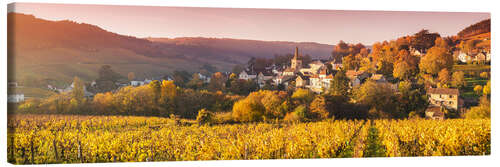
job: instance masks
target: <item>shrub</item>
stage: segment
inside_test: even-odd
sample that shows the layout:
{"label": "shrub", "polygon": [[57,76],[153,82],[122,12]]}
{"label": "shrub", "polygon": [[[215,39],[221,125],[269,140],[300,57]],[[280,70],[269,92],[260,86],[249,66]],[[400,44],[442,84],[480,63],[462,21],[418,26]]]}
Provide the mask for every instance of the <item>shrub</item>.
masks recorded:
{"label": "shrub", "polygon": [[488,79],[489,77],[489,73],[487,72],[481,72],[480,75],[480,77],[484,79]]}
{"label": "shrub", "polygon": [[205,124],[209,124],[212,123],[213,117],[213,113],[205,109],[202,109],[198,111],[198,116],[197,114],[196,122],[201,125]]}
{"label": "shrub", "polygon": [[476,85],[473,89],[476,94],[480,96],[481,95],[483,91],[483,87],[480,85]]}

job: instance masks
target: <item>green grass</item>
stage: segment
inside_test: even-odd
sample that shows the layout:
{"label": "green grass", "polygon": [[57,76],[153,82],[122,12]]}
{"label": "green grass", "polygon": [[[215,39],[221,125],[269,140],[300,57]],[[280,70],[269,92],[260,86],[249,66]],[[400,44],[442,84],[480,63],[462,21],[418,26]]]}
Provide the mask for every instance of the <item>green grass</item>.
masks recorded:
{"label": "green grass", "polygon": [[481,97],[477,95],[473,90],[476,85],[478,85],[485,86],[488,81],[488,79],[476,78],[465,78],[466,82],[466,86],[465,87],[460,90],[462,90],[461,95],[462,97],[467,98],[478,98]]}

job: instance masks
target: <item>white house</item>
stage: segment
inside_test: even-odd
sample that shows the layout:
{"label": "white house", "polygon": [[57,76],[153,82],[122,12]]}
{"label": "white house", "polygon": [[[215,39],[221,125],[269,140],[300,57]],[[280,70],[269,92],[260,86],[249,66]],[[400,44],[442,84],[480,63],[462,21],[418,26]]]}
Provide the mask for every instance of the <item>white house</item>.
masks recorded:
{"label": "white house", "polygon": [[239,79],[248,80],[254,79],[258,76],[252,72],[251,72],[244,70],[239,74]]}
{"label": "white house", "polygon": [[130,81],[130,85],[133,86],[141,86],[145,84],[145,82],[143,81]]}
{"label": "white house", "polygon": [[471,61],[471,58],[468,54],[464,52],[460,52],[458,56],[458,60],[464,63],[468,63],[466,62]]}
{"label": "white house", "polygon": [[25,94],[21,94],[20,93],[16,94],[9,94],[8,97],[8,103],[18,103],[23,102],[25,98],[24,95]]}

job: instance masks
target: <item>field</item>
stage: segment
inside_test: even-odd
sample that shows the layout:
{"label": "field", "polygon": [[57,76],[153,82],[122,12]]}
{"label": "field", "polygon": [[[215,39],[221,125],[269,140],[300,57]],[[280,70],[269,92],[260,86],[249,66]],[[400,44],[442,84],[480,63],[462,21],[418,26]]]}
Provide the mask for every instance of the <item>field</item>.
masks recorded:
{"label": "field", "polygon": [[8,162],[16,164],[73,163],[106,162],[167,161],[206,160],[257,159],[335,158],[340,157],[383,157],[406,156],[480,155],[490,155],[490,144],[491,128],[489,119],[468,120],[458,119],[440,121],[428,120],[381,120],[369,121],[359,120],[355,121],[333,120],[318,122],[289,124],[281,123],[264,123],[202,126],[183,120],[153,117],[111,116],[74,116],[52,115],[19,115],[10,115],[8,123]]}

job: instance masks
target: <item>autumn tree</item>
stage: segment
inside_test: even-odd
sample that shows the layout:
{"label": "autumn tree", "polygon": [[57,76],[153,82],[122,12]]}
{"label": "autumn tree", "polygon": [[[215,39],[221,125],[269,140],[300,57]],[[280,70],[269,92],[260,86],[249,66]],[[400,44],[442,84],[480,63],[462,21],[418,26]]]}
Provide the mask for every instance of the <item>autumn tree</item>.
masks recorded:
{"label": "autumn tree", "polygon": [[475,85],[473,89],[476,94],[477,95],[481,96],[483,92],[483,87],[480,85],[476,85],[476,87]]}
{"label": "autumn tree", "polygon": [[451,68],[453,64],[453,58],[451,54],[449,54],[447,49],[446,48],[438,47],[434,47],[430,48],[426,55],[421,59],[419,66],[420,70],[426,73],[432,74],[434,75],[436,74],[444,68],[451,69]]}
{"label": "autumn tree", "polygon": [[437,33],[431,33],[427,30],[424,29],[420,31],[413,35],[410,42],[411,47],[412,47],[420,51],[420,52],[424,52],[428,49],[434,46],[435,44],[436,39],[440,37],[441,36]]}
{"label": "autumn tree", "polygon": [[449,70],[447,68],[443,68],[438,74],[438,79],[440,82],[441,86],[445,87],[444,86],[449,84],[450,80],[451,79]]}
{"label": "autumn tree", "polygon": [[364,83],[358,88],[354,90],[353,96],[356,101],[361,104],[366,105],[370,107],[372,111],[370,114],[372,118],[389,118],[396,114],[395,108],[396,105],[395,100],[393,97],[394,91],[386,84],[379,84],[374,81],[369,80]]}
{"label": "autumn tree", "polygon": [[297,103],[306,105],[310,103],[314,98],[315,94],[311,91],[309,89],[305,89],[299,88],[300,89],[296,89],[294,93],[292,94],[291,98],[297,102]]}
{"label": "autumn tree", "polygon": [[489,80],[485,86],[483,88],[483,94],[487,96],[489,96],[491,93],[491,80]]}
{"label": "autumn tree", "polygon": [[480,100],[479,106],[471,107],[467,112],[466,111],[465,118],[470,119],[477,119],[490,118],[491,116],[491,107],[490,98],[489,100],[486,96],[482,96]]}
{"label": "autumn tree", "polygon": [[465,86],[466,84],[464,76],[464,72],[462,71],[457,71],[452,74],[452,80],[451,82],[453,86],[457,88],[461,88]]}
{"label": "autumn tree", "polygon": [[217,72],[213,74],[208,85],[208,89],[212,91],[224,91],[225,89],[225,83],[226,79],[224,75],[220,72]]}
{"label": "autumn tree", "polygon": [[310,107],[311,117],[309,118],[316,120],[320,120],[328,118],[330,114],[327,109],[327,103],[324,97],[322,96],[316,96],[312,102],[311,103],[309,109]]}
{"label": "autumn tree", "polygon": [[199,75],[196,73],[192,75],[192,79],[185,85],[189,88],[195,89],[199,89],[203,88],[204,83],[203,80],[201,80]]}
{"label": "autumn tree", "polygon": [[393,76],[399,78],[399,79],[404,80],[408,79],[416,74],[417,70],[418,59],[414,56],[409,54],[410,53],[406,50],[400,50],[398,54],[397,59],[398,59],[395,63],[393,71]]}
{"label": "autumn tree", "polygon": [[128,80],[131,81],[135,79],[135,73],[133,72],[129,72],[127,76]]}
{"label": "autumn tree", "polygon": [[213,113],[205,109],[202,109],[198,111],[198,114],[196,118],[196,122],[200,125],[207,124],[213,123],[212,122],[214,118],[214,117]]}

